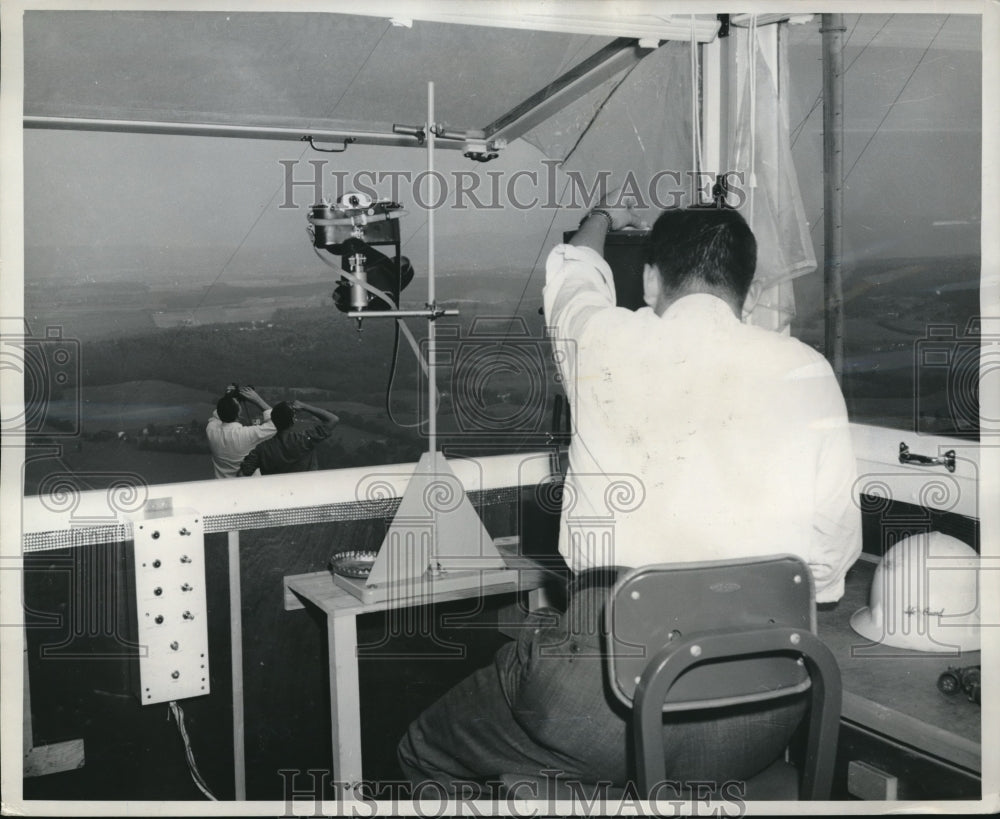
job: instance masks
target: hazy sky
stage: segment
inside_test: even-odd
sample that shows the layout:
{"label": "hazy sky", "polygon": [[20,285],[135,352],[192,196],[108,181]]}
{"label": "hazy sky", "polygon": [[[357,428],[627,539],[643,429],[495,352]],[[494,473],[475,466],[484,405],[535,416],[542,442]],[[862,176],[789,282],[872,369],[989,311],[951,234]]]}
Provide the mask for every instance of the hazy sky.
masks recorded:
{"label": "hazy sky", "polygon": [[[173,281],[237,281],[271,275],[326,277],[306,234],[306,212],[314,194],[305,186],[294,189],[295,208],[283,208],[287,170],[280,162],[296,162],[295,179],[311,179],[310,160],[324,161],[324,182],[335,189],[333,170],[419,174],[427,165],[424,150],[352,145],[345,154],[320,154],[300,142],[225,138],[29,130],[24,133],[26,276],[66,275],[73,278],[132,275],[168,285]],[[848,217],[845,249],[858,257],[936,255],[975,252],[978,248],[980,196],[980,54],[972,47],[978,40],[978,17],[873,14],[849,18],[845,89],[845,169],[850,171],[845,188]],[[580,212],[515,207],[437,211],[437,268],[442,273],[457,270],[505,271],[522,277],[564,230],[574,226]],[[790,123],[807,217],[819,222],[822,202],[821,106],[815,106],[821,81],[818,21],[790,31]],[[519,139],[488,166],[468,161],[457,151],[437,151],[437,168],[443,173],[475,173],[481,197],[490,192],[489,172],[503,175],[504,185],[519,169],[534,172],[544,190],[547,170],[539,150]],[[415,205],[404,181],[400,198],[408,212],[403,221],[404,252],[413,258],[420,273],[426,269],[426,214]],[[504,66],[479,67],[460,80],[471,94],[502,81]],[[818,258],[822,258],[822,225],[812,232]],[[538,194],[529,183],[518,188],[522,195]],[[523,59],[512,53],[511,66]]]}

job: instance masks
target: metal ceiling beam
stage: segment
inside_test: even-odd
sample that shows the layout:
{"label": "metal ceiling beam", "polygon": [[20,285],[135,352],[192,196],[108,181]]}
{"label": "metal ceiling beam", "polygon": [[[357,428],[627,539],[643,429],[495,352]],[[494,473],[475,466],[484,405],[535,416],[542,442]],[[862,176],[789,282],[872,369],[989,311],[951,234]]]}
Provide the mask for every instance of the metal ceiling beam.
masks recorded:
{"label": "metal ceiling beam", "polygon": [[[354,129],[347,127],[332,129],[279,127],[141,120],[39,116],[24,116],[23,123],[25,128],[43,129],[198,136],[263,139],[279,139],[302,141],[311,137],[317,143],[342,143],[348,140],[354,143],[393,146],[415,147],[423,144],[416,137],[405,134],[394,133],[390,124],[385,125],[386,131]],[[442,140],[439,147],[451,149],[465,148],[465,141]]]}
{"label": "metal ceiling beam", "polygon": [[501,116],[483,129],[487,140],[505,139],[510,141],[519,137],[616,74],[634,65],[653,50],[652,46],[642,47],[639,40],[628,38],[618,38],[566,72],[548,85]]}
{"label": "metal ceiling beam", "polygon": [[343,9],[330,8],[329,0],[316,0],[317,10],[388,18],[394,25],[408,27],[417,21],[564,33],[606,37],[611,36],[689,41],[693,30],[698,42],[706,42],[715,38],[719,26],[714,14],[679,14],[649,13],[651,4],[621,3],[599,3],[592,0],[561,0],[557,3],[546,4],[523,2],[491,3],[458,3],[453,0],[421,0],[420,4],[409,0],[371,0],[363,4],[354,3]]}

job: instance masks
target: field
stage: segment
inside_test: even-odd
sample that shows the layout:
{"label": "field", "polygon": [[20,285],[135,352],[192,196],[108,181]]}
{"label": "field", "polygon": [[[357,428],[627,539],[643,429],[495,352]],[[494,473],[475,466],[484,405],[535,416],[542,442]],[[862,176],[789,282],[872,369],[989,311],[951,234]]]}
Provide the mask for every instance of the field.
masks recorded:
{"label": "field", "polygon": [[[26,314],[37,337],[48,326],[57,326],[79,345],[76,377],[68,386],[44,390],[49,432],[78,428],[79,435],[67,438],[34,437],[32,443],[58,445],[62,457],[33,460],[26,469],[25,492],[35,491],[48,473],[76,473],[82,483],[101,483],[100,474],[131,472],[150,484],[210,477],[202,430],[226,383],[252,383],[270,403],[298,398],[340,413],[343,422],[320,454],[323,467],[413,461],[427,445],[418,423],[427,420],[427,387],[413,350],[395,335],[392,322],[366,318],[361,329],[329,304],[330,281],[155,289],[136,283],[64,283],[48,280],[26,287]],[[974,353],[978,342],[965,337],[966,322],[978,313],[978,256],[961,258],[881,260],[856,264],[845,279],[845,392],[854,420],[925,431],[955,432],[955,373],[920,369],[917,356],[933,325],[952,326],[956,345]],[[559,393],[539,310],[541,281],[526,290],[527,276],[478,274],[448,276],[440,291],[456,298],[443,304],[461,308],[461,317],[439,319],[439,444],[460,455],[537,448],[550,427],[553,399]],[[794,335],[820,350],[823,343],[822,301],[815,275],[799,281]],[[137,447],[138,439],[151,428],[159,436],[184,434],[192,452]],[[960,402],[975,409],[975,374],[959,373]],[[419,342],[427,332],[424,321],[409,321]],[[173,327],[175,318],[186,315],[192,320]]]}

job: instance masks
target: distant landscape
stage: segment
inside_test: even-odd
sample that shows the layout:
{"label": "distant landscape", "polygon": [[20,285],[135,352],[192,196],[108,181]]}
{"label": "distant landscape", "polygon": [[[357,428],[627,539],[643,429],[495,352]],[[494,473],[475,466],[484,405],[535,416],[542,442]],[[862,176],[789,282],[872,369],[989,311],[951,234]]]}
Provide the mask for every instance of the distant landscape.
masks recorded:
{"label": "distant landscape", "polygon": [[[252,384],[269,403],[298,399],[335,411],[342,419],[333,437],[320,448],[320,468],[412,462],[426,449],[427,387],[413,350],[403,337],[395,338],[394,321],[368,318],[360,325],[334,309],[331,281],[318,281],[161,290],[131,282],[66,284],[49,281],[26,286],[26,314],[34,337],[42,337],[49,327],[60,327],[64,338],[79,341],[79,385],[46,390],[45,428],[31,439],[41,455],[56,446],[60,454],[28,461],[24,492],[34,493],[49,474],[62,473],[82,488],[98,488],[115,473],[132,472],[149,484],[212,477],[204,427],[227,383]],[[530,445],[539,438],[556,386],[540,313],[540,287],[517,308],[523,283],[480,275],[448,278],[439,285],[440,307],[460,309],[460,316],[439,319],[438,430],[440,447],[456,454],[492,453]],[[427,331],[423,319],[407,321],[421,348]],[[397,360],[390,388],[394,349]],[[539,405],[525,412],[525,401]],[[456,394],[463,401],[456,415]],[[449,292],[465,297],[446,299]]]}
{"label": "distant landscape", "polygon": [[[336,434],[320,451],[322,468],[413,461],[426,446],[425,433],[414,425],[426,418],[427,387],[410,346],[400,337],[394,377],[387,395],[396,340],[392,321],[366,318],[361,327],[332,307],[332,279],[169,287],[136,282],[68,282],[36,275],[25,286],[25,314],[35,338],[53,326],[79,344],[78,384],[46,385],[45,427],[30,439],[36,456],[26,466],[25,491],[32,494],[52,473],[75,474],[80,488],[97,488],[113,473],[130,472],[149,484],[211,478],[204,426],[227,383],[253,383],[267,401],[299,399],[331,409],[343,417]],[[439,306],[460,308],[461,316],[437,321],[440,350],[439,444],[454,454],[477,454],[538,447],[545,440],[557,387],[539,310],[542,274],[498,272],[440,276]],[[957,330],[951,346],[970,345],[963,332],[970,317],[978,315],[979,261],[973,257],[882,260],[857,265],[845,278],[846,354],[845,392],[856,420],[905,428],[970,434],[954,415],[954,373],[916,368],[914,355],[930,324],[952,324]],[[823,347],[821,299],[800,298],[792,332],[817,350]],[[404,295],[404,304],[421,307],[424,284],[418,279]],[[964,406],[976,400],[967,372],[961,379]],[[415,318],[407,322],[419,340],[426,335],[426,322]]]}

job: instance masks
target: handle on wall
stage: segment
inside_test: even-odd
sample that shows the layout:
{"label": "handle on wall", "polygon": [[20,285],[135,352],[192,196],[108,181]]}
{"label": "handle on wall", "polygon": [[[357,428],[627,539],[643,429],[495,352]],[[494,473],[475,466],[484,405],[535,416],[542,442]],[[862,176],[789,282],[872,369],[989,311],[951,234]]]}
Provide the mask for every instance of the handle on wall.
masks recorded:
{"label": "handle on wall", "polygon": [[905,442],[901,442],[899,446],[899,463],[932,466],[938,465],[945,466],[949,472],[954,472],[956,467],[956,461],[955,450],[949,450],[939,457],[934,457],[910,453],[909,448]]}

